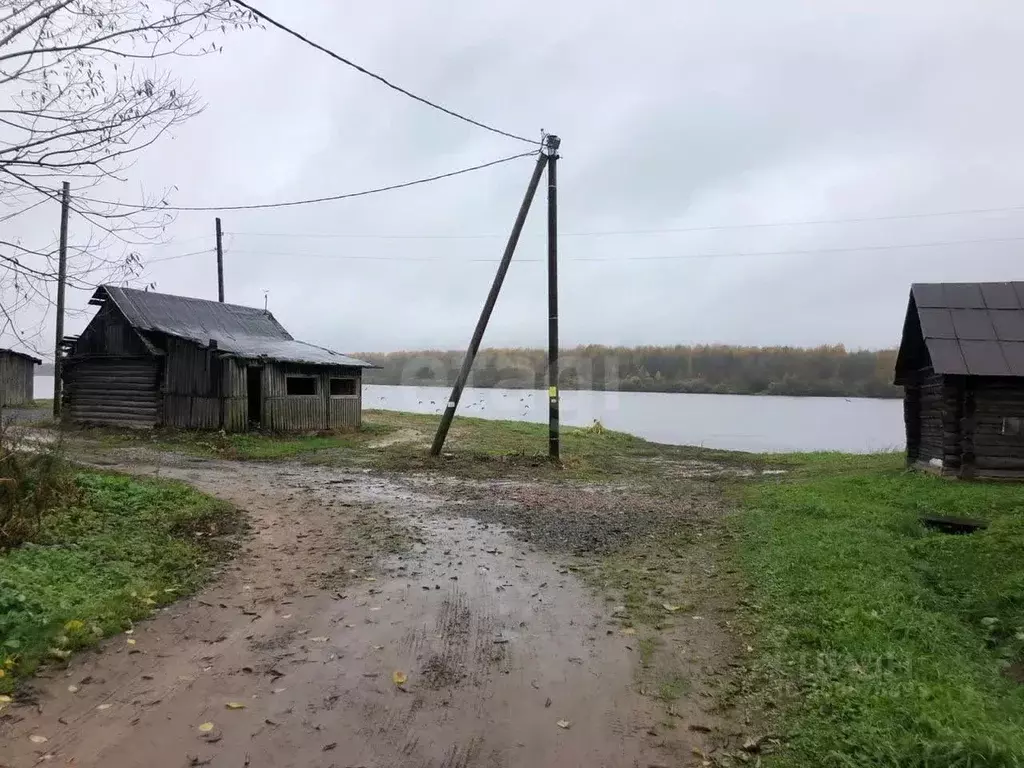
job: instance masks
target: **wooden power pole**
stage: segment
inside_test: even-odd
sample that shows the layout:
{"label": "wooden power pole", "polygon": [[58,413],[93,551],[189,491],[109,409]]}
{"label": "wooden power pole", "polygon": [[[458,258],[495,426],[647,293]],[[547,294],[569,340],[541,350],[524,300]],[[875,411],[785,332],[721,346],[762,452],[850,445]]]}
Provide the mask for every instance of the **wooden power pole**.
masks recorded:
{"label": "wooden power pole", "polygon": [[54,362],[53,411],[54,418],[59,418],[61,414],[62,384],[62,351],[64,332],[65,298],[65,289],[67,265],[67,251],[70,193],[70,184],[66,180],[62,186],[60,231],[59,240],[59,257],[56,305]]}
{"label": "wooden power pole", "polygon": [[557,154],[560,143],[559,137],[550,134],[545,137],[545,149],[548,159],[548,314],[548,369],[549,429],[549,457],[554,460],[558,460],[560,456],[560,434],[559,411],[560,398],[558,385],[559,369],[559,339],[557,261]]}
{"label": "wooden power pole", "polygon": [[222,232],[222,227],[221,220],[218,216],[215,220],[217,261],[218,291],[218,299],[220,303],[225,303],[223,261]]}
{"label": "wooden power pole", "polygon": [[430,450],[431,456],[438,456],[442,449],[448,432],[479,347],[515,250],[543,171],[550,158],[542,151],[538,157],[533,173],[516,218],[496,274],[475,329]]}

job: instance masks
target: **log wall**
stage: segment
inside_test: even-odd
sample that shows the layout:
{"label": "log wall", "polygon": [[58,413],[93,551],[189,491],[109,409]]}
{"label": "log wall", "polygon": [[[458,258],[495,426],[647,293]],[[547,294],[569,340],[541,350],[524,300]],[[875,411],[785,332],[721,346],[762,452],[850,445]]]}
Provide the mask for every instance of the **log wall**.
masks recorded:
{"label": "log wall", "polygon": [[969,443],[971,451],[970,471],[964,473],[974,477],[1008,479],[1024,479],[1024,381],[1018,379],[978,378],[972,382],[973,408],[965,421],[970,431]]}
{"label": "log wall", "polygon": [[34,388],[35,362],[27,357],[5,351],[0,351],[0,407],[30,405],[34,398]]}
{"label": "log wall", "polygon": [[152,357],[131,357],[114,356],[88,358],[67,363],[64,369],[65,417],[77,423],[138,427],[152,427],[160,422],[158,384],[160,370],[159,359]]}

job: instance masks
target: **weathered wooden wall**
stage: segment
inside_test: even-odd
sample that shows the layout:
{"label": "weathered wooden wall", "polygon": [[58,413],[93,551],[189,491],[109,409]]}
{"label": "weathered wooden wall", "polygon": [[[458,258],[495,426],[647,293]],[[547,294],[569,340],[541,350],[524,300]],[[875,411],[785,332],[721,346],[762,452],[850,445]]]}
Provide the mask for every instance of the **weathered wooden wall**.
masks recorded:
{"label": "weathered wooden wall", "polygon": [[102,306],[76,341],[73,354],[77,356],[98,354],[103,355],[119,355],[142,356],[151,354],[151,350],[146,345],[137,331],[128,324],[112,304],[108,303]]}
{"label": "weathered wooden wall", "polygon": [[944,381],[942,376],[933,373],[930,368],[921,371],[917,381],[917,402],[918,440],[916,458],[924,462],[944,458],[943,438],[944,434],[943,412],[944,402]]}
{"label": "weathered wooden wall", "polygon": [[972,411],[964,420],[969,433],[969,446],[972,460],[969,467],[965,465],[965,476],[1006,479],[1024,479],[1024,435],[1013,432],[1012,423],[1005,420],[1024,420],[1024,379],[977,378],[971,384]]}
{"label": "weathered wooden wall", "polygon": [[163,384],[163,423],[168,426],[197,429],[216,429],[221,427],[221,389],[223,385],[222,359],[215,350],[202,347],[194,343],[168,336],[165,341],[166,362]]}
{"label": "weathered wooden wall", "polygon": [[248,427],[247,368],[246,362],[231,358],[223,358],[223,365],[224,423],[223,428],[228,432],[245,431]]}
{"label": "weathered wooden wall", "polygon": [[34,398],[34,388],[35,362],[27,357],[0,350],[0,406],[18,406],[30,404]]}
{"label": "weathered wooden wall", "polygon": [[[269,363],[264,366],[262,384],[264,401],[262,412],[262,427],[274,431],[312,431],[360,426],[361,422],[361,370],[351,368],[331,368],[283,363]],[[312,376],[316,381],[316,393],[312,395],[287,395],[287,376]],[[355,380],[355,396],[330,396],[330,378],[349,378]]]}
{"label": "weathered wooden wall", "polygon": [[160,422],[158,384],[160,373],[160,359],[152,356],[140,357],[97,357],[66,362],[64,370],[65,416],[73,422],[139,427],[152,427]]}

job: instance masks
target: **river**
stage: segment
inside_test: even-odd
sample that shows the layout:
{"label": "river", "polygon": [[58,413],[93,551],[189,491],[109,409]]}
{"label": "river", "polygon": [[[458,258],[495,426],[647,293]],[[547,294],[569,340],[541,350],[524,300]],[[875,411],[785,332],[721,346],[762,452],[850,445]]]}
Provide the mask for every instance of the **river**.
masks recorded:
{"label": "river", "polygon": [[[585,427],[597,419],[607,428],[630,433],[656,442],[758,452],[785,452],[831,450],[853,453],[904,449],[902,401],[877,399],[611,392],[563,391],[561,402],[562,424]],[[460,415],[547,423],[546,392],[537,390],[466,389],[460,404]],[[439,413],[449,394],[448,388],[365,385],[363,395],[364,407],[425,413]],[[35,396],[43,398],[52,395],[53,377],[40,376],[35,379]]]}

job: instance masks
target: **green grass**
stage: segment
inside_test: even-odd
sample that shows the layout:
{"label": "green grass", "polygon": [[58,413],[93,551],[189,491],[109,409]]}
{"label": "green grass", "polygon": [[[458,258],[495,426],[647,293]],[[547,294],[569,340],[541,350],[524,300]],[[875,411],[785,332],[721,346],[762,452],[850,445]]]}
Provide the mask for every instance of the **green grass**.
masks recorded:
{"label": "green grass", "polygon": [[80,472],[75,479],[81,491],[79,498],[47,516],[42,531],[29,543],[0,555],[0,662],[5,674],[0,679],[0,693],[12,690],[18,678],[32,673],[45,660],[59,661],[74,650],[94,644],[101,638],[129,628],[133,621],[149,616],[155,609],[193,591],[206,577],[209,566],[225,554],[227,546],[219,536],[237,527],[237,515],[229,506],[179,483],[134,479],[106,473]]}
{"label": "green grass", "polygon": [[[1024,661],[1024,497],[1020,486],[956,482],[903,470],[900,455],[851,456],[817,454],[779,458],[793,473],[784,479],[747,484],[742,491],[741,557],[752,591],[763,701],[780,709],[780,727],[790,744],[777,763],[804,766],[1016,766],[1024,763],[1024,688],[1007,673]],[[955,537],[928,530],[917,521],[924,512],[988,519],[989,529]]]}
{"label": "green grass", "polygon": [[94,430],[85,433],[113,446],[139,444],[196,455],[253,461],[295,459],[313,463],[357,466],[396,471],[434,471],[466,477],[486,477],[522,475],[537,479],[631,479],[638,476],[655,477],[662,473],[664,462],[677,462],[691,459],[727,463],[763,464],[770,459],[749,454],[656,444],[627,434],[599,428],[563,427],[561,433],[562,463],[554,466],[547,461],[548,427],[544,424],[459,417],[454,421],[441,457],[431,458],[428,450],[439,421],[439,416],[387,411],[364,410],[362,427],[356,430],[308,435],[227,434],[181,431],[133,432]]}

